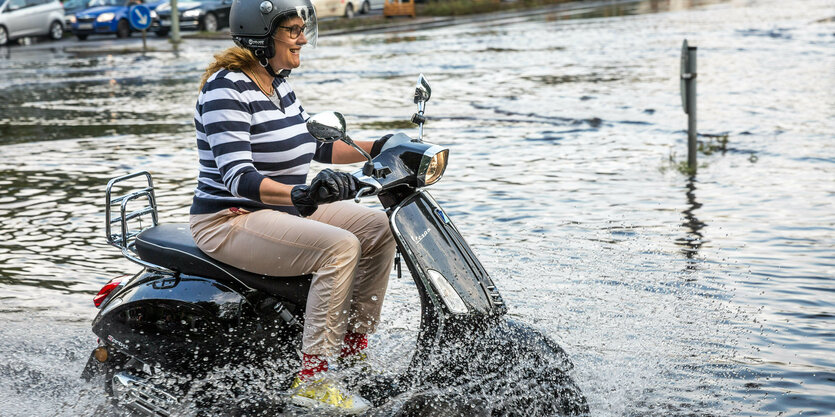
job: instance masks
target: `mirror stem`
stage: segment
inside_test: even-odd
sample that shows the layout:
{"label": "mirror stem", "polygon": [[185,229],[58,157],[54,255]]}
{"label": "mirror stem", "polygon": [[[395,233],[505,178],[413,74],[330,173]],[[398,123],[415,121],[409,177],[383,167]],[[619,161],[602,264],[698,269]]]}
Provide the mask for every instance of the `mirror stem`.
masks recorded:
{"label": "mirror stem", "polygon": [[425,109],[425,101],[422,100],[418,102],[418,110],[417,117],[413,118],[413,121],[416,121],[419,127],[418,141],[421,142],[423,141],[423,129],[425,121],[424,113]]}
{"label": "mirror stem", "polygon": [[367,158],[369,164],[373,164],[373,159],[365,150],[360,147],[347,135],[342,139],[342,140],[349,145],[355,149],[360,153],[366,158]]}

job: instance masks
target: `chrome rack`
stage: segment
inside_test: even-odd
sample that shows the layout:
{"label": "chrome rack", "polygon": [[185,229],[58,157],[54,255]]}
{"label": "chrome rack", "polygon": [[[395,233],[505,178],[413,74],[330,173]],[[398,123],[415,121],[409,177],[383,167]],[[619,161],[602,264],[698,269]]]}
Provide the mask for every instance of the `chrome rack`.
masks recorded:
{"label": "chrome rack", "polygon": [[[123,255],[129,260],[140,265],[159,271],[172,272],[168,269],[145,261],[139,258],[136,252],[136,237],[142,232],[159,224],[157,207],[151,174],[146,171],[140,171],[111,179],[107,184],[106,193],[106,237],[109,244],[120,249]],[[114,197],[112,196],[113,188],[116,184],[144,175],[148,186]],[[131,201],[146,202],[142,206],[129,212],[128,205]],[[142,227],[142,219],[150,215],[152,220],[150,226]],[[133,220],[139,221],[138,227],[132,229],[129,223]],[[111,215],[114,206],[119,206],[119,214],[115,216]],[[119,224],[119,230],[114,233],[112,228],[113,224]]]}

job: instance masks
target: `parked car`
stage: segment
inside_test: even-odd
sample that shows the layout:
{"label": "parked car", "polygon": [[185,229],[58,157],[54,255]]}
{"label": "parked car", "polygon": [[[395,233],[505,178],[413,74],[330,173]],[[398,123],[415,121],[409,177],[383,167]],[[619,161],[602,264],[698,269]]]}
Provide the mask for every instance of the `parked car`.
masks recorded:
{"label": "parked car", "polygon": [[384,6],[384,0],[364,0],[360,8],[360,14],[368,14],[371,10],[382,9]]}
{"label": "parked car", "polygon": [[[316,11],[317,17],[341,17],[352,18],[357,12],[366,13],[371,9],[371,0],[312,0],[312,2]],[[377,4],[376,0],[373,4]]]}
{"label": "parked car", "polygon": [[161,2],[157,1],[150,3],[140,0],[91,0],[88,4],[89,8],[75,14],[75,21],[71,27],[72,33],[80,40],[85,40],[90,34],[115,34],[120,38],[129,37],[133,31],[129,21],[129,14],[130,6],[137,4],[145,4],[148,8],[153,10]]}
{"label": "parked car", "polygon": [[57,0],[0,0],[0,46],[5,45],[11,40],[23,37],[47,35],[54,40],[58,40],[63,37],[64,27],[64,10],[62,4]]}
{"label": "parked car", "polygon": [[[180,30],[200,30],[210,32],[214,32],[223,27],[229,26],[229,13],[233,0],[198,0],[194,1],[184,1],[178,2],[179,20]],[[167,36],[171,28],[171,10],[170,3],[165,3],[157,7],[152,14],[153,21],[152,22],[151,30],[156,32],[158,36]]]}
{"label": "parked car", "polygon": [[64,20],[66,28],[70,28],[76,19],[75,14],[88,8],[88,4],[92,1],[90,0],[66,0],[63,5],[64,7]]}

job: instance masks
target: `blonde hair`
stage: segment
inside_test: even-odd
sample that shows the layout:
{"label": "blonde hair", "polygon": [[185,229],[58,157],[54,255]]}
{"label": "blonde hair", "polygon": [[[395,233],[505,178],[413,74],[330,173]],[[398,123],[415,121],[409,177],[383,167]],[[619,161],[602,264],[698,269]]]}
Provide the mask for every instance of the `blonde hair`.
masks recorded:
{"label": "blonde hair", "polygon": [[258,61],[250,50],[236,46],[227,49],[219,54],[214,55],[214,60],[206,69],[202,77],[199,90],[202,90],[209,77],[220,69],[225,69],[234,71],[241,70],[246,70],[251,72],[260,65]]}

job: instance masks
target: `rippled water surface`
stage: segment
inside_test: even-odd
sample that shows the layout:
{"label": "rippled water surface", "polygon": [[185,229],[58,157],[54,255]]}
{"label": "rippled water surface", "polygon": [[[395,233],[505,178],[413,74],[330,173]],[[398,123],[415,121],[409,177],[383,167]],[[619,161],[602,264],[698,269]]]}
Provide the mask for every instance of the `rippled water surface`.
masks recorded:
{"label": "rippled water surface", "polygon": [[[354,138],[374,138],[390,131],[386,126],[408,119],[414,110],[410,98],[417,73],[424,72],[433,85],[425,140],[449,147],[452,155],[444,180],[431,189],[479,254],[510,305],[510,315],[534,325],[559,342],[575,362],[574,376],[588,397],[594,415],[833,415],[835,408],[835,72],[835,6],[831,1],[734,0],[722,2],[657,1],[458,25],[424,31],[321,38],[319,48],[303,52],[303,66],[289,78],[308,111],[339,110],[346,114]],[[81,52],[64,47],[0,49],[0,320],[0,416],[80,415],[103,403],[96,389],[77,380],[95,338],[89,330],[93,296],[109,277],[138,270],[104,242],[104,187],[108,178],[144,168],[154,174],[164,222],[185,221],[196,176],[196,152],[191,116],[201,70],[229,42],[189,40],[180,53],[117,54]],[[675,168],[686,156],[686,123],[677,89],[680,46],[684,37],[698,46],[699,131],[729,138],[726,147],[700,156],[699,174],[690,179]],[[372,338],[372,353],[391,368],[405,368],[419,322],[418,301],[410,279],[392,280],[384,311],[385,328]]]}

